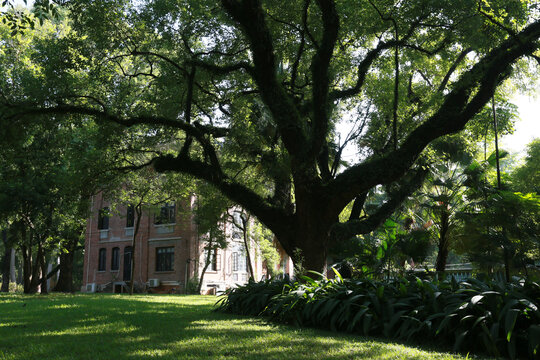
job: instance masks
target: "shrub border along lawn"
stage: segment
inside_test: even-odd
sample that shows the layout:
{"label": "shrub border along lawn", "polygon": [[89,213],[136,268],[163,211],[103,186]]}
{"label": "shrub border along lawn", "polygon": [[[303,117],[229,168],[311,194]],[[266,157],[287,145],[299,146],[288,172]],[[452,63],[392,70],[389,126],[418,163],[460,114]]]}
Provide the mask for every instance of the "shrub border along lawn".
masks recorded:
{"label": "shrub border along lawn", "polygon": [[389,282],[344,279],[337,273],[336,279],[315,280],[303,275],[300,282],[287,279],[254,282],[229,290],[219,302],[218,310],[231,313],[267,317],[274,321],[339,331],[343,331],[408,341],[412,340],[450,345],[454,351],[481,353],[512,358],[523,357],[535,358],[540,352],[540,285],[535,282],[515,279],[510,283],[472,279],[458,283],[454,279],[442,281],[429,281],[416,278],[409,280],[403,278]]}

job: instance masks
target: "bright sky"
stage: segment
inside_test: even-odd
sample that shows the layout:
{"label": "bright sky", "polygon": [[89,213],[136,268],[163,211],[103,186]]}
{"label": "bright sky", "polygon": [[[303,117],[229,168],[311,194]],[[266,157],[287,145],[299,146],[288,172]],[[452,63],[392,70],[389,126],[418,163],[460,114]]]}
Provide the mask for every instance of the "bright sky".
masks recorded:
{"label": "bright sky", "polygon": [[[519,119],[516,120],[514,133],[509,135],[503,136],[500,140],[500,148],[510,152],[511,154],[518,153],[520,158],[526,156],[526,147],[534,138],[540,138],[540,83],[535,95],[525,95],[517,94],[509,100],[518,107]],[[354,143],[350,143],[343,152],[342,158],[346,161],[353,162],[358,156]],[[350,130],[350,124],[341,124],[338,129],[344,138]]]}
{"label": "bright sky", "polygon": [[518,106],[520,119],[516,123],[514,134],[508,135],[501,138],[501,147],[506,150],[512,153],[523,152],[521,155],[525,155],[526,145],[531,142],[534,138],[540,138],[540,87],[537,87],[536,96],[518,95],[514,96],[511,101]]}

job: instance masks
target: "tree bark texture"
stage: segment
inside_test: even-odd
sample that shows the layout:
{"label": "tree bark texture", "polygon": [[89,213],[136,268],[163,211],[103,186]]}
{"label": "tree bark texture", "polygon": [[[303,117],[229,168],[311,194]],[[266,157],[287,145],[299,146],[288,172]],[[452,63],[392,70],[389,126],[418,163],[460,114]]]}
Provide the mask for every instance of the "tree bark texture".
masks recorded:
{"label": "tree bark texture", "polygon": [[247,229],[243,232],[243,236],[244,246],[246,250],[246,258],[250,277],[253,279],[255,278],[255,274],[253,268],[250,251],[249,242],[250,241],[247,226],[247,224],[245,224],[245,229]]}
{"label": "tree bark texture", "polygon": [[56,284],[53,290],[55,292],[59,292],[70,293],[74,291],[73,286],[73,271],[74,255],[75,255],[74,251],[68,251],[68,252],[60,254],[59,259],[60,259],[59,266],[59,276]]}
{"label": "tree bark texture", "polygon": [[1,236],[2,236],[2,240],[4,247],[4,252],[1,257],[0,262],[0,267],[2,275],[2,284],[0,290],[0,292],[9,292],[10,274],[11,247],[9,245],[8,247],[7,231],[3,229]]}
{"label": "tree bark texture", "polygon": [[445,270],[449,251],[449,240],[448,236],[449,230],[449,215],[447,211],[441,210],[440,218],[441,222],[439,231],[438,252],[436,260],[436,271],[442,274]]}
{"label": "tree bark texture", "polygon": [[16,271],[17,273],[16,264],[16,252],[15,248],[11,248],[10,255],[11,253],[10,260],[10,282],[15,283],[16,283],[17,279],[17,276]]}
{"label": "tree bark texture", "polygon": [[32,253],[31,248],[23,244],[21,246],[21,250],[23,261],[23,289],[24,293],[31,293],[30,284],[31,286],[32,268]]}
{"label": "tree bark texture", "polygon": [[[199,280],[197,287],[197,294],[201,294],[202,285],[203,283],[205,274],[208,268],[211,263],[212,255],[212,232],[210,232],[209,236],[210,236],[207,248],[208,248],[208,250],[205,257],[205,263],[201,272]],[[196,262],[195,265],[198,266],[198,262]]]}
{"label": "tree bark texture", "polygon": [[45,259],[44,255],[41,261],[40,260],[40,265],[41,271],[39,283],[40,289],[40,293],[43,294],[48,294],[49,291],[48,286],[48,280],[47,276],[48,272],[48,264]]}
{"label": "tree bark texture", "polygon": [[142,207],[140,203],[135,206],[136,220],[136,221],[132,242],[132,248],[131,267],[130,272],[131,270],[131,276],[129,288],[129,294],[133,296],[134,288],[134,282],[135,260],[136,238],[139,232],[140,222],[142,215]]}

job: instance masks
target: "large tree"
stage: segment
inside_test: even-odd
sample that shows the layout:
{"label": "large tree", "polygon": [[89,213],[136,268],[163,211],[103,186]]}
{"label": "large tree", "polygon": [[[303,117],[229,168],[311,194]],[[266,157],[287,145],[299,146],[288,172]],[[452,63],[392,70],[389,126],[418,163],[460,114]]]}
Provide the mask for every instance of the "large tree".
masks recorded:
{"label": "large tree", "polygon": [[[254,215],[272,231],[293,260],[303,259],[305,269],[323,270],[328,248],[354,235],[368,233],[378,227],[421,182],[425,173],[420,163],[425,148],[437,138],[460,131],[487,104],[497,87],[512,74],[512,68],[522,57],[536,58],[540,28],[536,6],[526,1],[451,1],[321,0],[271,1],[258,0],[178,1],[173,0],[93,2],[74,0],[67,2],[71,28],[63,27],[52,40],[39,46],[31,61],[39,70],[31,89],[12,91],[10,77],[2,76],[2,126],[30,116],[57,116],[75,114],[96,117],[103,125],[115,123],[126,126],[126,133],[162,141],[127,146],[128,150],[149,153],[145,161],[159,171],[182,172],[204,180]],[[389,198],[377,210],[362,211],[367,192],[382,184]],[[354,140],[361,146],[362,160],[340,169],[343,145]],[[354,122],[353,130],[346,139],[341,139],[336,126],[345,121]],[[350,202],[354,202],[349,220],[340,223],[337,217]]]}

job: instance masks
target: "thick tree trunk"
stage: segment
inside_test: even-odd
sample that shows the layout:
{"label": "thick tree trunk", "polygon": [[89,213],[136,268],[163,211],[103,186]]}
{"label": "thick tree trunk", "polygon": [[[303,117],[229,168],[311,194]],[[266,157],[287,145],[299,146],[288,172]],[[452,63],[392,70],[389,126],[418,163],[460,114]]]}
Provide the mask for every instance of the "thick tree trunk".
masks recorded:
{"label": "thick tree trunk", "polygon": [[[328,236],[320,236],[316,237],[312,237],[316,242],[306,244],[308,245],[301,244],[297,247],[297,251],[293,254],[292,258],[295,265],[295,271],[299,271],[300,273],[294,275],[302,275],[308,271],[314,271],[326,275],[327,259],[328,250],[325,245],[328,239]],[[318,277],[313,274],[306,274],[311,277]]]}
{"label": "thick tree trunk", "polygon": [[[303,217],[301,225],[297,227],[293,233],[292,231],[293,240],[288,243],[294,243],[294,247],[292,251],[285,249],[292,259],[295,267],[295,275],[304,275],[308,271],[314,271],[326,275],[326,270],[328,250],[330,224],[319,221],[317,216]],[[306,274],[311,277],[317,275],[311,274]]]}
{"label": "thick tree trunk", "polygon": [[[296,186],[296,212],[293,219],[288,228],[281,228],[279,232],[275,232],[277,238],[287,254],[290,256],[294,264],[295,276],[303,275],[310,271],[314,271],[326,275],[327,256],[333,240],[330,236],[330,231],[337,218],[338,211],[330,204],[330,201],[325,201],[324,194],[313,194],[303,188],[298,183]],[[317,274],[306,274],[311,277],[317,277]]]}
{"label": "thick tree trunk", "polygon": [[60,259],[58,267],[59,271],[59,274],[57,282],[53,290],[55,292],[59,292],[70,293],[76,291],[73,287],[73,270],[75,258],[76,251],[82,249],[82,247],[78,246],[79,240],[77,237],[73,237],[68,243],[66,247],[67,252],[60,254],[59,259]]}
{"label": "thick tree trunk", "polygon": [[60,274],[57,282],[53,290],[55,292],[61,292],[68,293],[73,292],[73,275],[74,251],[67,251],[69,252],[60,254],[60,259],[59,268]]}
{"label": "thick tree trunk", "polygon": [[[336,222],[339,211],[332,203],[331,199],[327,198],[324,193],[311,193],[307,188],[296,190],[297,196],[296,218],[295,225],[295,236],[297,240],[295,248],[292,257],[295,264],[295,272],[301,272],[314,271],[326,275],[328,252],[331,246],[331,241],[330,232],[332,225]],[[311,277],[316,277],[316,274],[306,274]],[[300,265],[296,261],[301,261]]]}
{"label": "thick tree trunk", "polygon": [[10,269],[11,249],[8,245],[7,234],[6,230],[2,230],[2,239],[4,247],[4,253],[1,258],[0,265],[2,276],[2,284],[0,290],[0,292],[9,292],[10,273]]}

